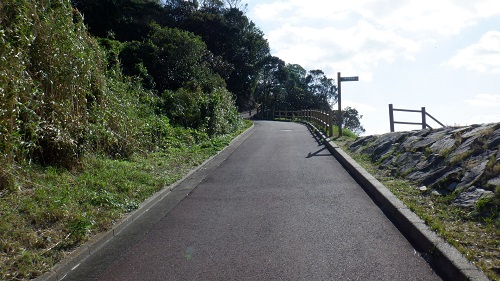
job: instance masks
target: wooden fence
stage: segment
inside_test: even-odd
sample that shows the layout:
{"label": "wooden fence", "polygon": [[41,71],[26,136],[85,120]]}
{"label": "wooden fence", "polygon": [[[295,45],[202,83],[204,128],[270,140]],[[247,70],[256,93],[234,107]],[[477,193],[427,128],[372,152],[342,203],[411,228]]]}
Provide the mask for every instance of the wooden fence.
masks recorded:
{"label": "wooden fence", "polygon": [[[429,128],[432,129],[432,127],[428,125],[426,118],[427,117],[429,117],[443,127],[445,127],[445,125],[444,125],[428,113],[426,112],[425,107],[421,107],[421,110],[398,109],[393,108],[393,104],[389,104],[389,108],[390,128],[391,132],[394,132],[394,124],[418,125],[423,129]],[[415,122],[408,122],[394,121],[394,111],[420,113],[421,115],[421,120],[423,120],[419,123]]]}
{"label": "wooden fence", "polygon": [[291,120],[295,119],[302,120],[309,122],[320,128],[323,128],[325,132],[329,137],[333,136],[333,130],[335,119],[335,111],[313,110],[286,111],[285,111],[274,111],[260,112],[258,110],[258,115],[260,118],[271,119],[287,119]]}

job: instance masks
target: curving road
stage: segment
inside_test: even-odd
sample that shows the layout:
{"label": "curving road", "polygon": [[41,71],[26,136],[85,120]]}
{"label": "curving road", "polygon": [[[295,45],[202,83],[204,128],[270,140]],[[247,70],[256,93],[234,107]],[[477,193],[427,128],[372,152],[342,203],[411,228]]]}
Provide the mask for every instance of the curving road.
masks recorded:
{"label": "curving road", "polygon": [[219,162],[213,161],[205,168],[196,173],[162,201],[71,272],[64,280],[327,280],[441,280],[360,187],[325,148],[319,144],[305,126],[294,123],[257,121],[251,133],[237,143]]}

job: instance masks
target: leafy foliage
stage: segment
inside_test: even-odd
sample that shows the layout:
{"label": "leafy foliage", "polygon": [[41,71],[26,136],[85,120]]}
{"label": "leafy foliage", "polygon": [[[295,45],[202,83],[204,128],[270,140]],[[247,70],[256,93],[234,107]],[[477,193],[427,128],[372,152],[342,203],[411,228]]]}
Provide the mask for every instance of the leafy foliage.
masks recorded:
{"label": "leafy foliage", "polygon": [[82,151],[81,144],[85,134],[84,129],[88,122],[88,111],[94,104],[87,102],[102,100],[105,80],[104,66],[102,62],[102,54],[95,41],[85,33],[85,28],[78,13],[73,11],[69,3],[62,1],[31,1],[21,2],[8,0],[2,4],[2,22],[4,49],[0,70],[2,74],[1,87],[5,92],[1,109],[8,109],[0,117],[1,128],[6,128],[0,147],[4,147],[4,154],[12,153],[8,158],[12,161],[14,157],[26,157],[34,158],[43,163],[67,166],[72,166]]}
{"label": "leafy foliage", "polygon": [[358,111],[355,109],[350,107],[346,107],[342,112],[342,126],[352,131],[356,134],[358,135],[365,132],[365,130],[361,124],[360,125],[360,120],[362,117],[362,115],[359,115]]}
{"label": "leafy foliage", "polygon": [[206,94],[199,89],[194,91],[182,88],[177,91],[166,91],[163,96],[163,100],[164,104],[163,108],[174,124],[179,124],[185,127],[194,128],[206,133],[211,136],[225,134],[232,132],[237,128],[239,117],[230,93],[225,88],[219,88],[215,90],[210,94]]}
{"label": "leafy foliage", "polygon": [[199,87],[208,92],[215,88],[225,86],[222,78],[213,72],[208,66],[204,58],[208,53],[205,43],[197,36],[192,33],[184,31],[174,28],[162,27],[157,24],[152,24],[150,36],[143,42],[135,42],[126,43],[123,51],[120,56],[127,74],[138,75],[147,79],[149,75],[154,82],[155,88],[160,93],[166,90],[176,90],[184,86]]}
{"label": "leafy foliage", "polygon": [[149,33],[151,21],[159,21],[162,17],[163,12],[161,2],[157,0],[71,0],[72,5],[82,13],[91,33],[95,36],[103,38],[108,38],[115,39],[122,42],[126,41],[141,40]]}
{"label": "leafy foliage", "polygon": [[169,0],[165,6],[167,17],[162,23],[167,26],[190,31],[200,36],[213,56],[211,60],[213,69],[225,80],[228,89],[235,97],[238,108],[247,108],[252,105],[253,93],[258,82],[257,74],[260,68],[259,63],[269,55],[269,47],[263,33],[245,16],[244,12],[238,9],[238,1],[228,1],[227,6],[221,1],[204,1],[199,5],[189,1]]}
{"label": "leafy foliage", "polygon": [[[53,165],[70,169],[78,166],[80,157],[86,153],[104,153],[112,157],[125,158],[137,151],[149,151],[165,145],[166,134],[171,133],[169,119],[164,116],[175,116],[164,109],[157,109],[161,105],[166,106],[166,102],[150,91],[143,89],[140,82],[150,78],[149,84],[157,85],[157,91],[185,89],[179,91],[181,97],[187,89],[199,97],[193,101],[192,108],[198,107],[202,115],[192,116],[201,118],[198,123],[192,122],[193,129],[200,129],[211,135],[229,133],[238,127],[240,123],[231,96],[224,88],[224,81],[205,64],[206,45],[192,33],[151,24],[151,36],[145,42],[124,44],[110,39],[100,39],[107,51],[103,50],[94,38],[88,35],[80,14],[66,1],[29,1],[21,2],[8,0],[1,3],[1,33],[0,87],[2,95],[0,117],[0,145],[2,165],[0,176],[2,180],[2,189],[13,188],[15,184],[14,162],[33,161],[43,165]],[[143,58],[138,53],[136,58],[143,59],[133,66],[142,71],[141,80],[121,75],[119,56],[123,50],[142,50]],[[167,108],[174,108],[170,103]]]}
{"label": "leafy foliage", "polygon": [[[270,57],[268,44],[262,32],[246,17],[240,0],[211,0],[195,1],[173,0],[1,0],[0,6],[0,279],[29,279],[39,275],[93,233],[105,229],[122,214],[137,207],[139,202],[227,143],[231,135],[243,126],[236,108],[254,107],[254,97],[270,106],[299,108],[326,107],[335,94],[332,82],[320,70],[307,72],[297,65],[287,65],[277,58]],[[170,162],[163,168],[148,169],[164,162],[167,157]],[[16,243],[9,243],[10,236],[15,237]],[[154,179],[148,178],[147,173],[154,173]],[[128,175],[123,171],[136,171]]]}

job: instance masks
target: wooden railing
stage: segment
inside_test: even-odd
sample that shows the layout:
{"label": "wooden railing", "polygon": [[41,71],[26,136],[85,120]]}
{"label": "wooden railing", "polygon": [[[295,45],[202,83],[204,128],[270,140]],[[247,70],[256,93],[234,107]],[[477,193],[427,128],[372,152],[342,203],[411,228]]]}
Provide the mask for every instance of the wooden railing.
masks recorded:
{"label": "wooden railing", "polygon": [[295,119],[302,120],[309,122],[313,124],[321,129],[324,129],[324,132],[329,136],[333,136],[333,130],[335,119],[335,111],[313,110],[301,110],[297,111],[283,111],[261,112],[260,118],[274,119],[287,119],[291,120]]}
{"label": "wooden railing", "polygon": [[[422,129],[424,129],[428,128],[432,129],[432,127],[428,125],[427,120],[426,122],[426,117],[429,117],[443,127],[445,127],[445,125],[444,125],[428,113],[426,112],[425,107],[421,107],[421,110],[398,109],[393,108],[393,104],[389,104],[389,108],[390,128],[391,132],[394,132],[394,124],[395,124],[418,125],[422,127]],[[409,112],[421,113],[422,122],[418,123],[419,122],[408,122],[394,121],[394,111]]]}

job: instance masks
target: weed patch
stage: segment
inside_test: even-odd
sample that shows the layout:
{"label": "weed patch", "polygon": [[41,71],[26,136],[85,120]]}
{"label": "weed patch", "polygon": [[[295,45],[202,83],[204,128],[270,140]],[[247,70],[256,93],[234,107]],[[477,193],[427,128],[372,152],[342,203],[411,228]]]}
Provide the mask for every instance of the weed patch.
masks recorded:
{"label": "weed patch", "polygon": [[69,171],[63,168],[44,167],[36,165],[20,167],[18,173],[22,176],[18,178],[20,189],[3,194],[0,198],[0,280],[25,280],[35,278],[48,270],[77,247],[96,234],[108,230],[127,213],[139,207],[140,203],[156,192],[178,180],[189,171],[228,145],[231,140],[252,124],[247,122],[244,127],[235,133],[205,139],[201,142],[178,146],[146,154],[135,154],[127,159],[114,159],[101,155],[88,155],[82,159],[81,168],[77,171]]}

